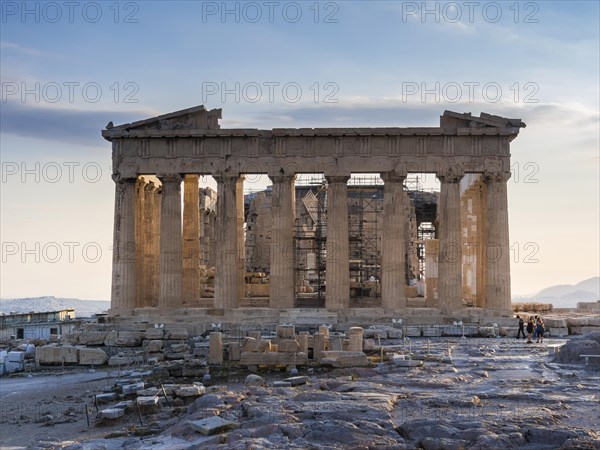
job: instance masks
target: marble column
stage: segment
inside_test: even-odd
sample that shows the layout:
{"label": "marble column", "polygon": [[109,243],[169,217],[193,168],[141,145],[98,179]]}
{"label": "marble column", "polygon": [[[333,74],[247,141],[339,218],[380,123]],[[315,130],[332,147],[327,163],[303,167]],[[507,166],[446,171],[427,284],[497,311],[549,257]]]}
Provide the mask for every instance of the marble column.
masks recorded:
{"label": "marble column", "polygon": [[144,206],[143,217],[141,250],[143,262],[143,269],[141,281],[142,291],[141,306],[146,307],[156,306],[158,297],[158,277],[159,255],[159,248],[155,245],[159,238],[159,235],[156,228],[159,223],[159,217],[157,213],[157,186],[151,181],[144,185]]}
{"label": "marble column", "polygon": [[327,197],[327,241],[326,272],[326,308],[332,311],[349,309],[349,296],[350,292],[349,273],[348,207],[347,190],[347,182],[350,176],[325,176],[328,183]]}
{"label": "marble column", "polygon": [[507,182],[510,177],[510,173],[490,173],[484,175],[487,191],[486,243],[484,256],[486,268],[485,272],[486,276],[485,285],[486,307],[502,315],[511,314],[510,269],[510,252],[507,195]]}
{"label": "marble column", "polygon": [[182,243],[181,188],[182,176],[178,174],[158,175],[162,185],[162,198],[160,232],[160,264],[159,287],[159,307],[164,308],[181,307],[183,298],[183,290]]}
{"label": "marble column", "polygon": [[272,224],[270,254],[270,281],[269,304],[270,308],[293,308],[295,297],[294,262],[295,187],[295,175],[277,175],[269,177],[273,184],[271,199],[271,208]]}
{"label": "marble column", "polygon": [[238,270],[237,274],[238,294],[238,299],[242,299],[246,296],[245,283],[245,248],[244,225],[245,221],[244,208],[244,195],[243,191],[244,185],[244,176],[239,176],[236,181],[235,201],[236,209],[236,228],[237,250],[237,264]]}
{"label": "marble column", "polygon": [[438,288],[439,304],[444,313],[452,313],[462,308],[462,247],[460,213],[460,181],[463,175],[452,172],[437,175],[441,183],[440,201],[438,205],[439,229],[438,235],[439,239]]}
{"label": "marble column", "polygon": [[111,310],[133,309],[136,305],[137,283],[137,267],[135,233],[135,198],[136,178],[121,178],[117,175],[112,175],[115,182],[115,201],[113,243],[113,255],[111,301]]}
{"label": "marble column", "polygon": [[187,305],[193,305],[198,303],[200,291],[199,276],[200,252],[200,224],[199,201],[199,176],[195,174],[187,174],[184,178],[183,232],[183,303]]}
{"label": "marble column", "polygon": [[143,276],[145,269],[144,264],[145,262],[143,257],[145,245],[144,238],[144,232],[143,228],[144,222],[144,208],[145,200],[144,189],[147,181],[142,177],[138,177],[135,190],[135,231],[136,253],[136,278],[137,282],[136,307],[140,307],[144,306],[144,289]]}
{"label": "marble column", "polygon": [[238,254],[238,229],[237,187],[239,175],[226,173],[212,175],[217,182],[217,211],[215,235],[215,254],[216,258],[215,289],[215,308],[228,309],[238,307],[240,297],[239,286],[239,280],[240,276]]}
{"label": "marble column", "polygon": [[406,308],[406,298],[405,294],[406,276],[405,251],[407,247],[405,226],[406,222],[405,212],[406,196],[403,186],[405,176],[387,172],[380,175],[384,182],[382,250],[381,264],[382,307],[387,310],[398,311]]}

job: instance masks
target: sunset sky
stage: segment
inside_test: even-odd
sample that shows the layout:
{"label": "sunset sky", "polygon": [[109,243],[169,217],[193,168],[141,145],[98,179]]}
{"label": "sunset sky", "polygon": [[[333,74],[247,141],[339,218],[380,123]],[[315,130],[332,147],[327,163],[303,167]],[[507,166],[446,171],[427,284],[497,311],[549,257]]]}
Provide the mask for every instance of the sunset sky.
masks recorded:
{"label": "sunset sky", "polygon": [[[2,256],[0,298],[50,295],[108,300],[110,296],[114,188],[110,166],[111,145],[99,134],[109,121],[120,124],[202,104],[223,110],[222,127],[272,128],[279,127],[436,126],[444,110],[491,114],[522,119],[527,125],[511,145],[513,175],[509,183],[512,295],[529,294],[553,284],[571,284],[599,274],[600,134],[599,3],[595,1],[487,2],[403,2],[399,1],[279,2],[202,2],[198,1],[104,2],[1,2],[0,71],[2,86],[0,135],[2,178],[0,195]],[[265,178],[254,177],[245,186],[254,190],[267,184]]]}

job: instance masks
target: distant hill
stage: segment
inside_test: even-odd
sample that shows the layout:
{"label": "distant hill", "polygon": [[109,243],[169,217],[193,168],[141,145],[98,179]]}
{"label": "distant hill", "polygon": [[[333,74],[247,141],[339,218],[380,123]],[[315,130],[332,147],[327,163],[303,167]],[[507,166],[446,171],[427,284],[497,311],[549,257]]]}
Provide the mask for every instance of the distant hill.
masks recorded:
{"label": "distant hill", "polygon": [[4,314],[8,314],[12,312],[21,313],[25,313],[33,311],[38,312],[53,311],[71,308],[75,309],[75,317],[89,317],[95,314],[105,312],[110,306],[110,301],[94,300],[84,300],[73,298],[59,298],[52,296],[46,296],[44,297],[8,299],[0,299],[0,311]]}
{"label": "distant hill", "polygon": [[552,303],[555,308],[575,308],[578,302],[588,302],[595,301],[600,299],[600,277],[593,277],[572,285],[565,284],[552,286],[542,289],[537,293],[529,297],[520,296],[513,301],[523,302],[526,301],[544,303]]}

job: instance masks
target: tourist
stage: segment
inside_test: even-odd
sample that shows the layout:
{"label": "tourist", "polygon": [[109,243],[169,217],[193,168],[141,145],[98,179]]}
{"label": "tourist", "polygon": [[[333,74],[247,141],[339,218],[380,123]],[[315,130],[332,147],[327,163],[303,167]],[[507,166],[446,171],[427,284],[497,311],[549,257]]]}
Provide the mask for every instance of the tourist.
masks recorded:
{"label": "tourist", "polygon": [[534,327],[533,333],[533,337],[534,339],[537,338],[537,327],[538,315],[535,315],[533,319]]}
{"label": "tourist", "polygon": [[522,335],[525,340],[524,319],[517,315],[516,318],[519,319],[518,324],[519,328],[518,329],[517,339],[519,339],[522,333]]}
{"label": "tourist", "polygon": [[532,334],[534,331],[535,325],[533,319],[534,318],[530,316],[528,320],[526,329],[528,334],[527,339],[528,337],[527,343],[532,343]]}
{"label": "tourist", "polygon": [[538,317],[536,325],[537,343],[543,343],[543,337],[545,329],[544,326],[543,322],[541,317]]}

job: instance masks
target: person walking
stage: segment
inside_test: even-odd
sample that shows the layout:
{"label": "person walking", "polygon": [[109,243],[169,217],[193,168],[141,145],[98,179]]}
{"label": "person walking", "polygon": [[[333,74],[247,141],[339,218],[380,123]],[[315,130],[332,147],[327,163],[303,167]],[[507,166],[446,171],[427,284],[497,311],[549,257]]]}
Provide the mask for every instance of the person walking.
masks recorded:
{"label": "person walking", "polygon": [[543,337],[545,329],[543,322],[541,317],[538,317],[536,325],[537,343],[543,343]]}
{"label": "person walking", "polygon": [[527,323],[526,329],[528,334],[526,343],[532,343],[532,334],[534,330],[535,326],[533,319],[534,318],[530,316]]}
{"label": "person walking", "polygon": [[516,317],[518,320],[518,328],[517,339],[519,339],[522,333],[523,339],[525,339],[525,332],[524,328],[525,322],[524,324],[524,319],[517,315]]}

